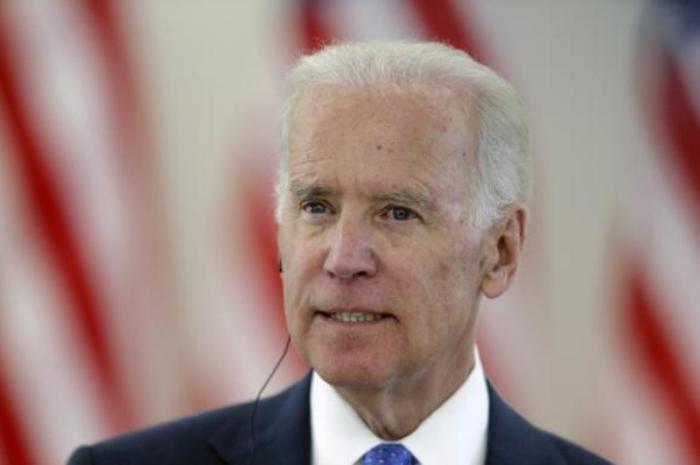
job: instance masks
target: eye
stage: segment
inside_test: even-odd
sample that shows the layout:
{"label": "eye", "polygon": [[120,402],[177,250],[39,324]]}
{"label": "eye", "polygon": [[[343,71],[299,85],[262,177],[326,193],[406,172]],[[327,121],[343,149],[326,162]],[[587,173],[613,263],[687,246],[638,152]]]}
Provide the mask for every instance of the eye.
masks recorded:
{"label": "eye", "polygon": [[383,216],[389,219],[397,221],[407,221],[418,218],[417,214],[411,210],[407,208],[398,206],[392,206],[387,208],[383,214]]}
{"label": "eye", "polygon": [[318,215],[322,214],[329,213],[330,209],[325,203],[317,201],[309,201],[302,203],[301,207],[304,212],[310,214],[314,215]]}

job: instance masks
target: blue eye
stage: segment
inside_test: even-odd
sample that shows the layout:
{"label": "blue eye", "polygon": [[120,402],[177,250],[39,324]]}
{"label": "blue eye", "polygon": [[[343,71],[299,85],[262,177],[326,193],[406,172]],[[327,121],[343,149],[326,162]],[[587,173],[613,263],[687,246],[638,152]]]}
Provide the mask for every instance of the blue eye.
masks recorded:
{"label": "blue eye", "polygon": [[314,214],[322,214],[327,213],[329,209],[324,203],[316,201],[310,201],[302,204],[302,210],[307,213]]}
{"label": "blue eye", "polygon": [[398,207],[394,206],[389,208],[386,212],[386,216],[393,220],[400,221],[408,221],[417,218],[416,213],[409,209],[404,207]]}

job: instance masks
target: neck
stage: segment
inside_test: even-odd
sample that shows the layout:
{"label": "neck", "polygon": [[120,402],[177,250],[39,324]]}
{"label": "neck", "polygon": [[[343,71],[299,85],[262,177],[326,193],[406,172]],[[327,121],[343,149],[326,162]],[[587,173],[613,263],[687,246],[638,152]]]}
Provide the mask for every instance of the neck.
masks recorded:
{"label": "neck", "polygon": [[433,370],[424,370],[431,375],[418,374],[411,379],[380,388],[360,389],[336,387],[337,392],[348,402],[363,421],[378,437],[390,441],[398,440],[407,436],[417,429],[420,424],[446,401],[464,383],[474,367],[474,351],[473,345],[457,364],[442,364],[446,366],[458,366],[462,369],[447,369],[440,373]]}

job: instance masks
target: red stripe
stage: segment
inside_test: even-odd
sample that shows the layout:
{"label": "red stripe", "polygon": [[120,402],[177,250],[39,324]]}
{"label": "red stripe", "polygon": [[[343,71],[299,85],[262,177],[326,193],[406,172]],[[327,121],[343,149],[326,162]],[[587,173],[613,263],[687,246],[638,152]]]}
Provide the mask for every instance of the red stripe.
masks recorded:
{"label": "red stripe", "polygon": [[629,329],[633,346],[640,354],[639,360],[644,363],[666,399],[677,423],[678,434],[685,442],[690,455],[694,458],[693,463],[700,463],[700,410],[689,387],[691,384],[679,362],[680,356],[660,315],[669,315],[667,311],[652,298],[645,277],[637,270],[630,269],[627,293],[627,304],[626,325]]}
{"label": "red stripe", "polygon": [[[161,205],[159,168],[155,166],[156,152],[147,131],[149,126],[139,83],[138,74],[126,36],[134,25],[125,21],[121,14],[127,6],[119,0],[92,0],[81,3],[92,27],[103,66],[107,71],[106,76],[109,103],[118,136],[113,142],[118,146],[118,152],[126,182],[131,188],[124,194],[132,196],[130,205],[137,207],[131,210],[134,229],[138,231],[140,246],[149,253],[148,261],[155,265],[147,269],[143,269],[144,262],[136,260],[131,264],[132,276],[140,276],[148,280],[155,289],[160,290],[168,288],[166,273],[160,271],[171,269],[168,253],[163,244],[167,235],[166,222],[163,217],[165,210]],[[187,404],[194,412],[212,404],[206,382],[200,382],[197,374],[199,367],[187,366],[182,370],[189,370],[189,375],[185,372],[181,378],[194,380],[185,385]],[[167,308],[167,297],[163,297],[161,309],[150,309],[155,313]],[[137,412],[131,412],[129,417],[132,421],[136,419]]]}
{"label": "red stripe", "polygon": [[[143,129],[146,125],[144,121],[144,112],[139,94],[134,71],[123,35],[117,8],[118,3],[108,0],[93,0],[80,3],[84,8],[88,21],[88,25],[92,27],[97,45],[100,51],[101,64],[106,70],[105,77],[107,84],[109,103],[109,108],[113,109],[116,127],[116,138],[115,143],[120,143],[123,149],[118,152],[120,156],[131,157],[128,161],[132,163],[140,163],[145,161],[144,155],[149,153]],[[136,169],[132,174],[140,173]]]}
{"label": "red stripe", "polygon": [[[168,255],[163,240],[167,235],[166,222],[163,217],[165,208],[159,203],[163,200],[159,167],[155,164],[157,151],[148,133],[149,124],[136,70],[125,34],[133,24],[125,24],[120,11],[125,8],[125,3],[118,0],[93,0],[78,3],[84,7],[89,23],[92,27],[102,66],[107,70],[105,74],[107,97],[115,128],[111,142],[115,145],[117,156],[122,163],[124,185],[129,188],[123,190],[124,200],[130,207],[132,226],[138,233],[139,245],[150,254],[148,260],[134,260],[131,275],[147,278],[155,289],[160,290],[167,288],[166,277],[159,270],[170,269]],[[153,263],[149,269],[144,268],[144,262]],[[163,309],[168,307],[163,303]]]}
{"label": "red stripe", "polygon": [[[161,216],[165,209],[158,203],[161,199],[159,169],[154,164],[156,151],[148,134],[149,124],[134,65],[125,35],[125,31],[129,32],[129,24],[123,24],[121,9],[126,8],[124,3],[117,0],[92,0],[78,3],[84,7],[88,22],[94,32],[95,42],[100,52],[101,64],[107,71],[105,75],[108,103],[108,107],[112,112],[114,128],[112,143],[117,147],[117,153],[123,172],[125,182],[130,189],[125,189],[131,206],[137,206],[131,210],[136,219],[134,224],[142,226],[138,229],[140,242],[148,245],[150,257],[156,263],[167,262],[166,252],[161,246],[166,233]],[[163,276],[150,273],[147,277],[155,284],[165,285],[158,281]],[[134,271],[134,275],[144,274],[141,261]]]}
{"label": "red stripe", "polygon": [[[279,272],[279,255],[277,249],[277,225],[274,219],[274,203],[271,195],[272,189],[272,183],[267,172],[256,165],[244,171],[249,175],[241,182],[242,190],[237,196],[249,209],[246,216],[249,220],[251,234],[250,242],[253,246],[253,253],[260,265],[259,274],[261,283],[263,283],[265,295],[269,298],[272,304],[268,308],[269,314],[267,320],[272,322],[273,330],[279,337],[280,343],[286,339],[288,332],[285,318],[282,285]],[[292,371],[299,375],[308,370],[308,365],[298,355],[295,350],[287,354],[286,365],[291,367]]]}
{"label": "red stripe", "polygon": [[320,9],[321,2],[317,0],[308,0],[302,3],[300,22],[301,43],[303,48],[302,52],[306,54],[312,53],[320,48],[324,45],[330,43],[333,39],[337,37],[326,24],[324,24]]}
{"label": "red stripe", "polygon": [[6,463],[14,465],[32,465],[37,463],[37,459],[33,456],[29,439],[25,433],[28,430],[21,420],[14,408],[9,391],[7,382],[8,376],[1,359],[0,362],[0,464],[3,454],[7,460]]}
{"label": "red stripe", "polygon": [[[139,89],[135,68],[125,35],[129,25],[123,23],[120,8],[125,8],[123,2],[111,0],[93,0],[79,3],[84,9],[87,25],[92,29],[101,65],[106,71],[105,76],[107,106],[110,110],[114,131],[110,143],[114,144],[122,174],[125,188],[123,201],[134,208],[129,209],[131,226],[138,231],[139,245],[149,252],[149,259],[145,262],[162,263],[167,261],[166,253],[161,245],[166,233],[162,228],[165,223],[160,221],[164,209],[157,206],[160,182],[152,155],[155,151],[147,134],[148,122]],[[131,274],[150,281],[151,285],[160,288],[166,284],[161,281],[162,275],[154,271],[166,267],[143,269],[143,261],[131,262]],[[122,412],[122,419],[129,424],[135,424],[139,413],[131,411],[131,405],[126,395],[127,390],[121,385],[121,407],[114,406],[115,411]]]}
{"label": "red stripe", "polygon": [[[45,239],[49,254],[57,270],[57,275],[62,277],[64,286],[71,303],[69,317],[76,322],[84,349],[98,378],[105,405],[123,405],[121,392],[118,388],[116,371],[103,323],[99,318],[101,305],[97,296],[69,224],[66,207],[59,194],[59,190],[45,162],[51,155],[50,151],[42,144],[31,124],[28,110],[24,101],[21,86],[13,72],[12,52],[21,52],[21,47],[13,43],[6,23],[8,19],[3,16],[0,20],[0,106],[4,108],[9,129],[9,138],[15,149],[11,152],[17,156],[17,164],[22,173],[23,185],[31,212]],[[123,417],[115,412],[113,423],[115,428],[123,427]]]}
{"label": "red stripe", "polygon": [[664,77],[661,99],[663,118],[662,124],[668,135],[673,150],[664,152],[664,156],[670,156],[680,169],[681,174],[687,181],[693,196],[696,218],[700,219],[700,124],[685,82],[680,70],[675,62],[670,60],[664,67],[666,73]]}
{"label": "red stripe", "polygon": [[[154,165],[156,151],[148,134],[149,125],[136,73],[124,32],[128,30],[128,25],[121,24],[123,19],[119,12],[124,6],[124,2],[109,0],[93,0],[80,3],[84,8],[94,33],[95,43],[100,51],[101,64],[107,70],[105,74],[109,103],[115,127],[113,142],[118,149],[117,153],[123,164],[125,179],[131,189],[127,190],[126,195],[132,195],[132,204],[139,207],[133,211],[138,218],[137,224],[144,226],[139,229],[141,239],[150,245],[149,249],[159,262],[167,260],[160,245],[165,234],[160,216],[164,209],[158,205],[161,184],[158,167]],[[149,279],[156,281],[158,277],[150,275]]]}
{"label": "red stripe", "polygon": [[477,61],[487,63],[484,48],[473,31],[473,21],[465,15],[466,11],[459,11],[451,0],[408,0],[418,14],[423,27],[426,39],[443,42],[468,52]]}

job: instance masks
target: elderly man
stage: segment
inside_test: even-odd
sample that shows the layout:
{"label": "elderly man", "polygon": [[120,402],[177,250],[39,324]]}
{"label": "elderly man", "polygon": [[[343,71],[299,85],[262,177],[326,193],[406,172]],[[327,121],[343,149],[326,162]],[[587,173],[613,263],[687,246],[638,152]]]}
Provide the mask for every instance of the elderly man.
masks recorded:
{"label": "elderly man", "polygon": [[461,51],[435,43],[363,43],[332,46],[301,60],[291,74],[282,127],[277,213],[285,311],[294,348],[313,366],[313,372],[285,392],[256,404],[244,404],[163,425],[77,450],[70,464],[295,464],[302,465],[403,464],[599,464],[607,462],[562,439],[531,426],[502,401],[485,379],[475,346],[475,331],[480,297],[494,298],[506,291],[515,276],[526,235],[527,203],[530,186],[530,163],[527,152],[527,128],[517,95],[508,83]]}

